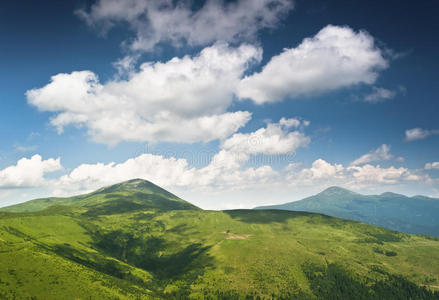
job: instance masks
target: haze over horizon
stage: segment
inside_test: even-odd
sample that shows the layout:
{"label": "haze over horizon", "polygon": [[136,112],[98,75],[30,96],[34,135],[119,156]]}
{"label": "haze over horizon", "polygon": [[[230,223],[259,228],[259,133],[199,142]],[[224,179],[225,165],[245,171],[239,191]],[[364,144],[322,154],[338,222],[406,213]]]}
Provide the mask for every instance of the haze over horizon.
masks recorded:
{"label": "haze over horizon", "polygon": [[305,0],[165,1],[158,5],[151,1],[136,0],[118,1],[111,0],[69,1],[5,1],[0,4],[0,139],[0,207],[40,197],[76,195],[134,178],[148,180],[204,209],[246,208],[290,202],[318,193],[330,186],[339,186],[364,194],[396,193],[439,197],[439,120],[437,116],[439,62],[436,57],[439,44],[436,2],[427,0],[416,3],[396,1],[341,1]]}

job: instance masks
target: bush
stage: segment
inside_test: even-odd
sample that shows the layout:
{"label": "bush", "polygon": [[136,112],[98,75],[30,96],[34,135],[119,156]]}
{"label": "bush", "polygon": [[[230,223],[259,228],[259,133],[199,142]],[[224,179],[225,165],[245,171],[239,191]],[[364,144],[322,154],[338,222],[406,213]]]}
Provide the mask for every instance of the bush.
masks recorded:
{"label": "bush", "polygon": [[386,250],[385,255],[390,257],[395,256],[397,256],[397,252],[391,251],[387,251]]}

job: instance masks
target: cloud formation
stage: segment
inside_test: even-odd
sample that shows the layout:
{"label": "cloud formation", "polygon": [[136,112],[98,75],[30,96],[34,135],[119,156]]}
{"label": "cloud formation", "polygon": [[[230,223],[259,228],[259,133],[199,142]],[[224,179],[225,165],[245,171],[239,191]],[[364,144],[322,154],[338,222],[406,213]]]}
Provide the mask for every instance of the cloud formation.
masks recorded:
{"label": "cloud formation", "polygon": [[405,131],[405,141],[409,142],[413,142],[413,141],[425,139],[430,136],[433,135],[437,135],[439,134],[439,130],[430,130],[419,128],[414,128]]}
{"label": "cloud formation", "polygon": [[90,26],[98,28],[104,33],[120,23],[128,24],[129,28],[136,33],[136,38],[129,44],[129,48],[134,51],[152,51],[158,44],[169,43],[176,47],[184,45],[197,46],[209,45],[217,41],[236,42],[251,41],[255,39],[258,32],[262,29],[275,28],[294,6],[292,0],[240,0],[236,1],[208,0],[203,3],[196,9],[193,1],[179,1],[167,0],[161,1],[127,0],[122,1],[114,0],[99,0],[88,9],[76,10],[76,14]]}
{"label": "cloud formation", "polygon": [[58,188],[54,191],[56,195],[65,195],[82,191],[90,191],[99,187],[115,183],[134,178],[141,178],[149,180],[161,186],[168,188],[187,188],[191,189],[216,188],[226,187],[231,188],[244,189],[256,184],[260,184],[270,180],[276,176],[275,171],[269,166],[263,166],[256,168],[242,168],[249,157],[243,158],[233,153],[222,150],[212,158],[212,160],[207,166],[199,169],[190,167],[186,159],[166,158],[160,155],[144,154],[121,163],[117,164],[113,162],[106,164],[82,164],[68,174],[61,177],[55,185]]}
{"label": "cloud formation", "polygon": [[317,33],[314,37],[304,39],[300,45],[295,48],[286,49],[280,54],[274,57],[263,67],[262,71],[245,77],[241,82],[238,89],[238,97],[243,98],[248,98],[259,104],[270,102],[280,101],[286,98],[294,98],[351,86],[358,84],[373,84],[378,76],[378,71],[387,68],[388,64],[381,51],[375,44],[373,37],[365,31],[356,32],[348,27],[328,25]]}
{"label": "cloud formation", "polygon": [[432,162],[430,163],[426,163],[424,167],[426,170],[430,170],[439,169],[439,162]]}
{"label": "cloud formation", "polygon": [[26,95],[29,103],[42,111],[48,111],[54,114],[50,122],[61,134],[67,125],[84,126],[94,141],[112,145],[125,141],[154,142],[161,141],[191,143],[225,139],[243,127],[252,117],[249,111],[228,111],[235,97],[250,98],[257,103],[279,101],[286,97],[309,95],[361,83],[374,83],[379,70],[387,67],[387,62],[369,34],[363,31],[355,32],[349,27],[329,26],[322,29],[315,37],[306,39],[296,48],[286,50],[281,54],[271,59],[261,72],[242,78],[252,65],[261,62],[263,49],[247,44],[234,48],[224,43],[216,43],[193,56],[175,57],[165,62],[144,62],[138,70],[134,67],[136,58],[126,57],[115,63],[119,74],[112,80],[102,83],[93,71],[76,71],[69,74],[63,73],[52,76],[50,83],[43,87],[27,91]]}
{"label": "cloud formation", "polygon": [[364,97],[364,101],[370,103],[377,103],[392,99],[396,96],[397,92],[388,89],[376,87],[373,87],[372,92]]}
{"label": "cloud formation", "polygon": [[370,164],[350,166],[345,167],[341,164],[336,163],[332,164],[320,158],[314,161],[310,168],[299,168],[294,163],[285,168],[288,181],[290,185],[303,187],[315,185],[322,186],[341,185],[354,190],[371,187],[377,187],[385,185],[394,185],[409,182],[416,182],[423,183],[432,182],[428,176],[417,170],[412,170],[402,167],[398,168],[391,166],[385,169],[379,165],[372,165]]}
{"label": "cloud formation", "polygon": [[134,178],[143,178],[165,187],[188,187],[193,189],[202,188],[220,188],[229,187],[241,189],[270,182],[276,178],[279,174],[267,165],[256,167],[245,167],[251,155],[262,154],[272,155],[285,154],[296,151],[300,147],[304,147],[310,142],[310,138],[303,133],[304,128],[310,122],[297,119],[287,119],[283,118],[277,123],[268,123],[266,128],[262,128],[247,134],[235,134],[221,144],[219,152],[214,155],[211,160],[205,167],[197,168],[190,167],[186,159],[168,158],[161,155],[143,154],[118,164],[113,163],[82,164],[58,180],[58,189],[56,193],[65,195],[66,191],[91,190],[106,185]]}
{"label": "cloud formation", "polygon": [[128,79],[115,79],[106,83],[101,83],[96,74],[90,71],[82,71],[56,75],[51,78],[51,82],[42,88],[30,90],[26,94],[29,103],[42,111],[54,112],[55,116],[51,119],[51,123],[61,133],[66,125],[85,126],[93,140],[108,144],[115,144],[121,141],[166,141],[190,143],[201,141],[205,142],[228,137],[249,121],[252,115],[247,111],[226,112],[231,103],[236,86],[249,64],[257,62],[261,59],[261,49],[248,45],[232,48],[225,44],[216,44],[203,50],[196,56],[185,56],[181,58],[174,58],[166,62],[144,62],[138,71],[129,73]]}
{"label": "cloud formation", "polygon": [[30,158],[21,158],[14,166],[10,166],[4,169],[0,170],[0,189],[19,188],[38,187],[43,185],[46,183],[45,174],[62,169],[60,158],[55,159],[51,158],[44,161],[40,155],[35,155]]}
{"label": "cloud formation", "polygon": [[289,131],[289,129],[308,125],[309,122],[296,119],[287,119],[283,118],[277,123],[268,123],[266,128],[261,128],[255,132],[247,133],[237,133],[232,136],[223,142],[221,146],[224,149],[235,153],[256,154],[267,154],[272,155],[293,153],[300,147],[304,147],[308,145],[311,139],[299,130]]}
{"label": "cloud formation", "polygon": [[424,178],[418,175],[406,168],[401,167],[397,168],[393,166],[387,168],[383,168],[378,165],[375,166],[368,164],[361,166],[353,166],[346,169],[351,172],[353,182],[361,185],[370,184],[395,184],[402,181],[419,181]]}
{"label": "cloud formation", "polygon": [[384,144],[379,147],[379,148],[375,149],[353,161],[350,166],[361,165],[366,164],[372,162],[383,161],[393,159],[394,155],[390,153],[391,146]]}
{"label": "cloud formation", "polygon": [[286,177],[288,185],[296,186],[307,185],[320,184],[329,180],[331,182],[335,182],[345,177],[345,168],[340,164],[331,164],[324,160],[320,158],[313,162],[310,168],[300,168],[300,165],[295,163],[289,164],[284,170]]}

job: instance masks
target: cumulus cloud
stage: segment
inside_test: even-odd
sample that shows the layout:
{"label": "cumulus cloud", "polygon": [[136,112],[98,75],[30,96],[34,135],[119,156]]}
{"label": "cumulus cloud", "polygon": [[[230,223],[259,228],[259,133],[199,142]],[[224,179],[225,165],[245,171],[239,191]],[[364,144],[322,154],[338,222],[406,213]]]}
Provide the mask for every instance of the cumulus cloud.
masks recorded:
{"label": "cumulus cloud", "polygon": [[341,164],[327,162],[321,158],[314,161],[310,168],[304,168],[299,164],[289,164],[282,172],[282,177],[286,179],[286,184],[293,186],[304,188],[307,186],[326,186],[339,185],[356,190],[367,188],[383,188],[394,185],[412,183],[416,183],[422,185],[434,183],[428,175],[424,174],[419,170],[413,170],[402,167],[397,168],[393,166],[386,168],[376,165],[367,164],[359,166],[350,166],[346,167]]}
{"label": "cumulus cloud", "polygon": [[397,93],[394,91],[388,89],[376,87],[373,87],[372,92],[364,97],[364,102],[375,103],[383,102],[385,101],[391,99],[395,97]]}
{"label": "cumulus cloud", "polygon": [[350,164],[353,166],[366,164],[372,162],[388,160],[392,159],[395,156],[390,153],[391,146],[384,144],[378,148],[374,150],[373,150],[357,159]]}
{"label": "cumulus cloud", "polygon": [[229,151],[237,153],[256,154],[268,154],[272,155],[281,154],[293,153],[300,147],[304,147],[308,145],[310,141],[309,137],[299,130],[289,131],[290,128],[296,128],[308,125],[308,121],[302,121],[293,118],[289,119],[282,118],[278,123],[268,123],[266,128],[261,128],[255,132],[247,133],[237,133],[222,142],[222,148]]}
{"label": "cumulus cloud", "polygon": [[62,169],[60,158],[56,159],[52,158],[45,160],[39,155],[35,155],[30,158],[23,158],[17,161],[16,165],[10,166],[4,169],[0,170],[0,188],[9,188],[38,187],[43,185],[47,182],[44,176],[48,173]]}
{"label": "cumulus cloud", "polygon": [[297,170],[298,166],[295,164],[291,164],[286,167],[285,170],[287,173],[286,179],[290,185],[308,185],[317,184],[323,181],[329,180],[333,182],[339,179],[343,179],[345,176],[345,168],[340,164],[331,164],[324,160],[320,158],[313,162],[311,168],[304,168]]}
{"label": "cumulus cloud", "polygon": [[428,130],[420,128],[414,128],[405,131],[405,141],[410,142],[424,139],[432,135],[437,135],[439,134],[439,130]]}
{"label": "cumulus cloud", "polygon": [[[306,39],[296,48],[287,50],[272,59],[261,72],[243,78],[250,65],[261,62],[262,49],[245,44],[235,48],[223,43],[217,43],[204,49],[197,55],[171,59],[165,62],[146,62],[135,68],[138,56],[127,56],[114,64],[118,71],[116,78],[102,84],[96,74],[91,71],[79,71],[54,75],[46,86],[26,91],[28,102],[42,111],[53,112],[51,123],[61,134],[66,126],[72,125],[85,128],[94,141],[113,145],[123,141],[162,141],[191,143],[225,139],[243,127],[251,118],[251,113],[246,111],[227,111],[236,97],[250,97],[257,103],[280,100],[285,97],[320,92],[359,83],[373,83],[378,75],[377,71],[388,66],[379,49],[374,46],[373,38],[365,32],[355,32],[347,27],[327,26],[314,37]],[[294,123],[278,126],[293,126],[297,120],[281,121]],[[301,138],[300,131],[296,133],[296,140]],[[245,137],[237,135],[236,139]]]}
{"label": "cumulus cloud", "polygon": [[[113,162],[106,164],[101,163],[93,164],[83,164],[74,169],[69,173],[59,178],[54,186],[58,187],[54,194],[63,195],[79,191],[89,191],[102,186],[115,183],[133,178],[143,178],[165,187],[179,187],[195,189],[204,188],[225,188],[242,189],[263,184],[273,183],[280,174],[268,165],[253,167],[245,167],[251,155],[262,154],[274,155],[283,154],[296,151],[300,147],[306,146],[310,140],[302,131],[310,122],[297,119],[289,119],[283,118],[277,123],[268,123],[266,128],[262,128],[247,134],[235,134],[220,145],[220,149],[206,166],[199,168],[190,167],[186,159],[179,159],[172,157],[167,158],[161,155],[143,154],[118,164]],[[254,139],[257,143],[253,144]]]}
{"label": "cumulus cloud", "polygon": [[222,150],[214,156],[212,160],[207,166],[200,168],[196,168],[190,167],[186,159],[177,159],[173,157],[167,158],[160,155],[144,154],[117,164],[113,162],[106,164],[99,163],[95,164],[83,164],[74,169],[68,174],[60,177],[54,185],[58,188],[54,191],[56,195],[66,195],[73,192],[84,191],[89,191],[107,185],[135,178],[141,178],[149,180],[161,186],[168,188],[177,188],[182,187],[196,189],[208,187],[212,188],[217,187],[241,188],[246,188],[257,183],[265,182],[275,177],[275,171],[269,166],[263,166],[256,168],[242,168],[248,158],[247,156],[240,156],[224,150]]}
{"label": "cumulus cloud", "polygon": [[439,169],[439,162],[432,162],[430,163],[426,163],[424,167],[427,170]]}
{"label": "cumulus cloud", "polygon": [[384,168],[379,165],[372,165],[370,164],[350,166],[346,167],[341,164],[336,163],[332,164],[320,158],[314,161],[310,168],[302,168],[295,164],[291,164],[284,169],[285,175],[288,185],[299,186],[310,186],[314,185],[323,186],[339,185],[354,189],[358,189],[368,187],[375,187],[379,186],[400,184],[406,182],[419,182],[424,183],[431,182],[431,179],[426,175],[418,171],[401,167],[399,168],[392,166]]}
{"label": "cumulus cloud", "polygon": [[[61,133],[66,125],[86,126],[89,134],[95,141],[110,144],[115,144],[121,141],[166,141],[191,143],[201,141],[206,142],[227,137],[246,124],[251,117],[251,113],[244,111],[226,112],[231,103],[236,86],[248,65],[261,59],[261,49],[248,45],[232,48],[227,44],[217,44],[204,49],[195,57],[174,58],[166,62],[148,62],[141,65],[139,71],[130,73],[128,79],[115,79],[104,84],[100,82],[96,74],[90,71],[82,71],[56,75],[51,78],[51,82],[42,88],[30,90],[26,93],[28,102],[41,110],[55,113],[50,123]],[[123,66],[131,64],[123,62]]]}
{"label": "cumulus cloud", "polygon": [[258,31],[262,29],[275,28],[283,18],[293,7],[293,0],[241,0],[229,2],[218,0],[207,0],[198,8],[193,11],[194,5],[193,1],[175,1],[171,0],[157,1],[133,0],[99,0],[88,9],[76,10],[76,14],[92,27],[96,27],[105,32],[120,23],[125,23],[135,32],[136,38],[129,45],[130,50],[151,51],[159,44],[169,43],[177,47],[184,45],[197,46],[207,45],[218,41],[235,42],[250,41],[255,39]]}
{"label": "cumulus cloud", "polygon": [[348,171],[351,171],[355,183],[365,184],[366,183],[374,184],[378,183],[387,184],[394,184],[404,180],[413,181],[421,180],[421,177],[415,174],[411,171],[406,168],[400,167],[401,168],[396,168],[392,166],[388,168],[383,168],[378,165],[374,166],[369,164],[362,166],[352,166],[348,168]]}
{"label": "cumulus cloud", "polygon": [[129,159],[122,163],[117,164],[113,162],[106,164],[101,163],[91,164],[81,164],[69,173],[60,177],[55,185],[59,189],[55,190],[55,194],[61,194],[66,191],[71,192],[84,191],[92,190],[107,185],[135,178],[142,178],[147,179],[157,184],[168,187],[188,184],[192,178],[192,174],[193,170],[189,168],[186,159],[166,158],[162,156],[149,154],[143,154],[137,157]]}
{"label": "cumulus cloud", "polygon": [[317,159],[317,160],[313,162],[312,167],[309,169],[305,169],[301,172],[307,173],[309,174],[311,178],[319,179],[323,178],[334,177],[338,177],[343,170],[343,166],[340,164],[334,164],[332,165],[322,159]]}
{"label": "cumulus cloud", "polygon": [[373,37],[365,31],[356,32],[348,27],[328,25],[311,38],[307,38],[296,48],[286,49],[280,54],[274,57],[263,67],[262,71],[245,77],[241,82],[238,89],[239,98],[248,98],[259,104],[278,101],[282,100],[287,97],[292,98],[351,86],[357,84],[373,84],[378,76],[378,71],[387,67],[388,63],[383,56],[383,52],[376,46]]}

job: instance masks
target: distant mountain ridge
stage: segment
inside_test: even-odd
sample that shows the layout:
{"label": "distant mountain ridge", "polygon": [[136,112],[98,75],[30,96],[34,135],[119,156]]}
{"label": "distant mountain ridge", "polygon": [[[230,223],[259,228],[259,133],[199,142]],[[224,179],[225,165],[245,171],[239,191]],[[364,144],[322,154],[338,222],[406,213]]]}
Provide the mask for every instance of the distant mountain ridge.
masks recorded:
{"label": "distant mountain ridge", "polygon": [[388,192],[377,195],[364,195],[350,191],[346,189],[338,187],[331,187],[318,194],[301,200],[278,205],[264,206],[257,207],[254,209],[276,209],[296,211],[304,211],[325,214],[331,216],[355,220],[407,233],[421,234],[439,236],[439,199],[420,196],[408,197],[404,195]]}

